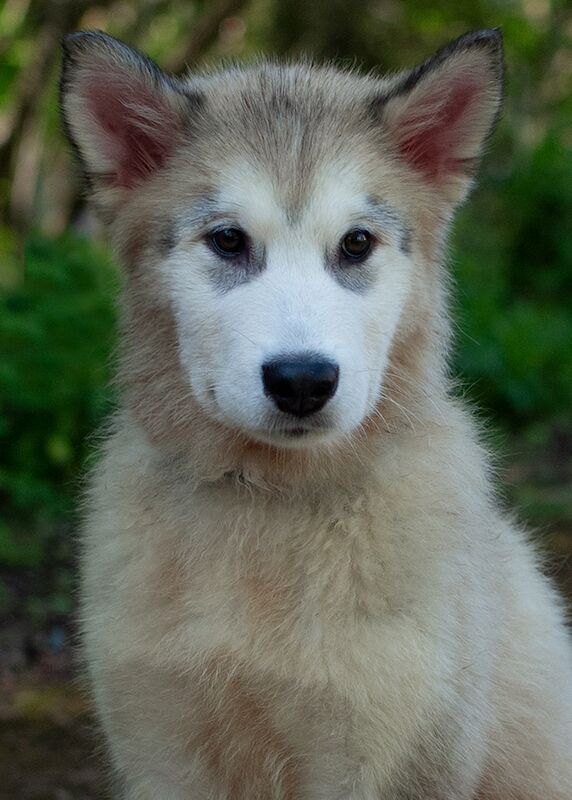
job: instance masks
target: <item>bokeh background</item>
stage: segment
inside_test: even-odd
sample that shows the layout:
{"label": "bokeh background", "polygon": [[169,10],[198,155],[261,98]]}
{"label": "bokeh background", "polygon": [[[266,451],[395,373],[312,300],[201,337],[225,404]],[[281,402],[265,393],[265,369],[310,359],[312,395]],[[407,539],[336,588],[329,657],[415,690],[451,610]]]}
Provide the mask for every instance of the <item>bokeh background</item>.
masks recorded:
{"label": "bokeh background", "polygon": [[456,0],[450,3],[404,0],[105,0],[5,0],[0,6],[0,797],[15,800],[87,800],[106,797],[103,770],[94,756],[87,703],[70,682],[73,674],[76,502],[95,429],[114,403],[108,381],[112,370],[117,272],[97,221],[86,205],[78,174],[60,128],[57,93],[61,36],[76,29],[102,29],[143,50],[173,73],[235,58],[248,59],[260,53],[284,57],[307,54],[369,69],[391,70],[416,63],[444,43],[470,29],[501,26],[505,35],[508,72],[505,114],[482,167],[480,185],[455,225],[449,262],[456,281],[454,304],[458,324],[454,369],[461,379],[460,387],[484,416],[492,445],[504,453],[497,469],[506,498],[532,526],[557,582],[572,596],[572,8],[562,0]]}

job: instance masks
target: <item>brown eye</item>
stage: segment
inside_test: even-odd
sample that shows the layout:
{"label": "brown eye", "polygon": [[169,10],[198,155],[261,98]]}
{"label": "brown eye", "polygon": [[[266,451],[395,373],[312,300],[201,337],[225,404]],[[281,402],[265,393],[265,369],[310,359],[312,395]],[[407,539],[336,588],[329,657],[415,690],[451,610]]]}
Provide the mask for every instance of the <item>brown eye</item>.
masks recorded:
{"label": "brown eye", "polygon": [[236,228],[224,228],[212,234],[210,240],[216,252],[224,256],[229,257],[240,255],[246,250],[246,238],[244,233],[240,230]]}
{"label": "brown eye", "polygon": [[341,249],[342,253],[346,258],[354,261],[363,259],[367,254],[371,247],[371,236],[366,230],[356,229],[349,232],[343,239],[341,243]]}

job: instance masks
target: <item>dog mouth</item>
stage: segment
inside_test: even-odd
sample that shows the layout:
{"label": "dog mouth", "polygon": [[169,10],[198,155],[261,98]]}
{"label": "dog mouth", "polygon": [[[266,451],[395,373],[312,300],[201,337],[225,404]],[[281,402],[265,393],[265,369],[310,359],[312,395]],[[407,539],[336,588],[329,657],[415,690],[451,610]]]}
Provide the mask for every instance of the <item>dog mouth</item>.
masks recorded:
{"label": "dog mouth", "polygon": [[332,427],[323,420],[316,420],[302,424],[298,421],[289,423],[289,421],[283,420],[274,421],[268,428],[257,431],[258,435],[270,444],[290,446],[303,446],[332,435]]}
{"label": "dog mouth", "polygon": [[306,419],[302,420],[294,416],[282,414],[273,419],[268,426],[268,432],[273,435],[289,438],[302,438],[309,435],[316,434],[325,433],[332,428],[324,414],[316,414]]}
{"label": "dog mouth", "polygon": [[230,420],[218,404],[215,388],[210,388],[209,397],[216,409],[209,409],[210,413],[220,422],[234,430],[239,430],[248,438],[272,446],[303,447],[331,437],[336,429],[328,415],[319,412],[312,415],[307,419],[301,420],[293,415],[282,413],[267,413],[261,414],[256,425],[242,424],[237,420]]}

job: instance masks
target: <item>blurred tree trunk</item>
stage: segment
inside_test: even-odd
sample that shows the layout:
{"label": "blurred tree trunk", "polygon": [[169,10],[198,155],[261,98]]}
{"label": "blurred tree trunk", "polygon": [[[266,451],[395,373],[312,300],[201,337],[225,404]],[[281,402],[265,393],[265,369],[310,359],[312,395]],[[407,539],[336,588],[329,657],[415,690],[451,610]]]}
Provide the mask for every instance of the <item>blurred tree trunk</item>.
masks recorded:
{"label": "blurred tree trunk", "polygon": [[247,5],[248,0],[213,0],[205,5],[205,9],[196,20],[189,36],[187,44],[164,64],[165,69],[172,72],[179,72],[187,65],[195,63],[202,58],[214,43],[219,33],[221,25],[226,18],[235,15]]}
{"label": "blurred tree trunk", "polygon": [[[2,217],[17,233],[22,234],[27,230],[33,219],[38,177],[43,153],[46,111],[45,107],[51,87],[50,83],[55,71],[55,65],[60,56],[60,42],[66,32],[76,27],[90,2],[86,0],[33,0],[28,5],[23,25],[34,33],[35,45],[33,56],[20,74],[12,91],[12,107],[8,113],[0,148],[0,179],[11,186],[0,210]],[[107,5],[110,0],[101,0],[101,5]]]}

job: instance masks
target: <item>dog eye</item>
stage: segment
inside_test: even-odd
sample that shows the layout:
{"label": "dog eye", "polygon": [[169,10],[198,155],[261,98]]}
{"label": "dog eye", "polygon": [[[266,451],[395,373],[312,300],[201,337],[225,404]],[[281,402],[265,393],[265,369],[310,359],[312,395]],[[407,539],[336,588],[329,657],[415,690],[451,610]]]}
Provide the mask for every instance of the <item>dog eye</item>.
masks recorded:
{"label": "dog eye", "polygon": [[368,231],[361,229],[355,229],[346,234],[340,245],[343,256],[350,260],[356,261],[364,259],[371,247],[372,243],[371,236]]}
{"label": "dog eye", "polygon": [[240,229],[234,228],[225,228],[211,234],[210,241],[216,252],[226,257],[231,257],[241,255],[246,249],[246,236]]}

